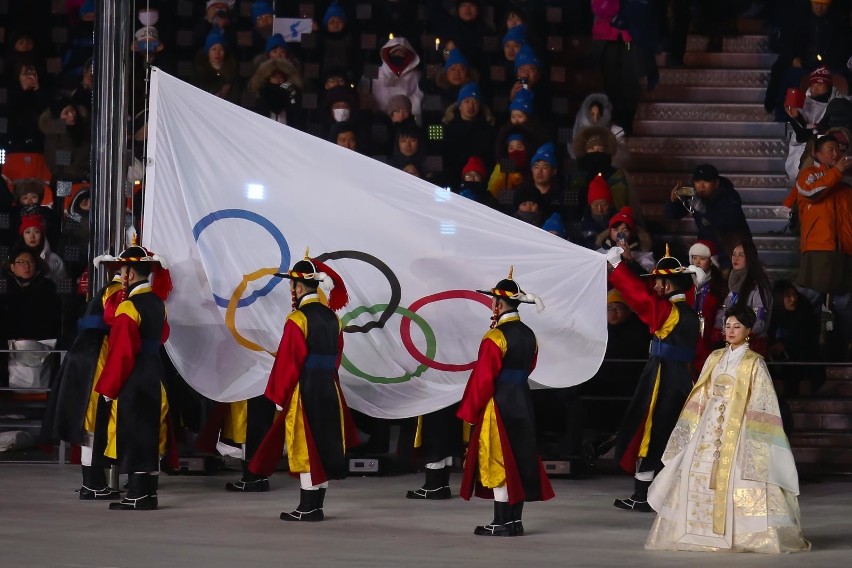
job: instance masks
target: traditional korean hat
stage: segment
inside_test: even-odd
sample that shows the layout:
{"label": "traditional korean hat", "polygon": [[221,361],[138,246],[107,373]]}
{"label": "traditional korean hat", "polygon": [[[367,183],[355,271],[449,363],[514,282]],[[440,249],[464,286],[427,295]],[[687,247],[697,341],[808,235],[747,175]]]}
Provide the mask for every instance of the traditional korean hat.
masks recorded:
{"label": "traditional korean hat", "polygon": [[160,298],[165,301],[172,289],[172,283],[166,260],[161,256],[135,243],[123,251],[116,257],[108,254],[95,257],[93,263],[95,267],[103,266],[111,270],[116,270],[124,266],[139,264],[150,264],[152,278],[151,285],[152,291]]}
{"label": "traditional korean hat", "polygon": [[348,304],[349,299],[345,284],[339,274],[320,261],[310,258],[308,249],[306,249],[304,259],[298,260],[287,273],[276,273],[275,276],[323,288],[327,292],[328,307],[335,311],[339,310]]}
{"label": "traditional korean hat", "polygon": [[489,290],[475,290],[483,294],[501,299],[507,299],[522,303],[535,304],[539,313],[545,308],[541,298],[533,294],[524,292],[516,281],[513,280],[513,267],[510,267],[508,277],[498,282],[496,286]]}

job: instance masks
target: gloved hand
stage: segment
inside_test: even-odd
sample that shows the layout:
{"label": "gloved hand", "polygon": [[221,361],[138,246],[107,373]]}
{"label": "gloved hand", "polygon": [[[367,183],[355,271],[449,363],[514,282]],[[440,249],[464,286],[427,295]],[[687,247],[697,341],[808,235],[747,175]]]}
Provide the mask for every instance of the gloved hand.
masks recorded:
{"label": "gloved hand", "polygon": [[625,250],[620,247],[616,246],[617,247],[611,247],[606,253],[606,259],[609,264],[614,268],[618,266],[622,259],[621,256]]}
{"label": "gloved hand", "polygon": [[111,402],[113,399],[105,395],[102,395],[105,401],[107,402]]}
{"label": "gloved hand", "polygon": [[275,406],[276,410],[280,412],[281,410],[282,412],[283,408],[281,405],[276,404]]}
{"label": "gloved hand", "polygon": [[688,268],[692,270],[691,276],[695,285],[700,286],[706,282],[709,278],[710,274],[706,272],[701,268],[695,265],[689,265]]}

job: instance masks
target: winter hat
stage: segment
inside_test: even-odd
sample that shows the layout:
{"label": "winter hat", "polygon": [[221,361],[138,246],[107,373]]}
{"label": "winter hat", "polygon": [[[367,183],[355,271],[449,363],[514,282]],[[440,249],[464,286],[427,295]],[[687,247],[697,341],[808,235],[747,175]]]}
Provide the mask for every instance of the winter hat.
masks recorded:
{"label": "winter hat", "polygon": [[45,183],[36,179],[20,179],[13,182],[13,192],[16,199],[18,200],[25,195],[32,193],[38,195],[40,204],[44,199],[45,193]]}
{"label": "winter hat", "polygon": [[719,263],[718,258],[718,249],[715,243],[709,240],[699,240],[691,246],[688,253],[690,258],[693,256],[697,256],[710,258],[711,262],[718,267]]}
{"label": "winter hat", "polygon": [[213,46],[219,44],[224,48],[226,46],[226,42],[224,34],[217,28],[214,28],[208,35],[205,41],[204,48],[204,52],[208,53]]}
{"label": "winter hat", "polygon": [[515,141],[521,141],[525,143],[526,143],[526,139],[524,135],[519,132],[515,132],[511,134],[506,138],[506,144],[508,145],[510,142]]}
{"label": "winter hat", "polygon": [[323,22],[322,20],[323,27],[327,27],[328,24],[331,18],[336,17],[346,22],[346,15],[345,11],[336,1],[330,4],[323,17]]}
{"label": "winter hat", "polygon": [[543,196],[540,191],[534,187],[520,187],[515,193],[513,203],[516,210],[522,203],[531,202],[538,204],[540,209],[545,205]]}
{"label": "winter hat", "polygon": [[233,8],[235,4],[235,0],[208,0],[206,3],[206,10],[212,6],[219,4],[226,6],[229,10]]}
{"label": "winter hat", "polygon": [[407,95],[399,94],[400,95],[395,95],[389,99],[386,108],[386,112],[389,116],[395,111],[403,109],[407,110],[409,114],[412,112],[412,104],[410,99]]}
{"label": "winter hat", "polygon": [[524,65],[531,64],[541,68],[541,64],[534,51],[529,45],[523,45],[518,52],[515,59],[515,68],[516,72]]}
{"label": "winter hat", "polygon": [[477,100],[477,101],[481,101],[481,97],[479,88],[477,83],[470,82],[461,87],[457,99],[457,104],[461,104],[463,100],[469,98],[473,98]]}
{"label": "winter hat", "polygon": [[621,303],[627,305],[625,300],[623,296],[617,289],[613,288],[614,289],[609,290],[607,294],[607,304],[616,303]]}
{"label": "winter hat", "polygon": [[544,223],[541,228],[546,231],[551,232],[562,238],[566,238],[567,233],[562,216],[558,213],[553,213]]}
{"label": "winter hat", "polygon": [[86,0],[80,7],[78,12],[79,16],[81,16],[94,13],[95,9],[95,4],[94,0]]}
{"label": "winter hat", "polygon": [[518,25],[508,30],[502,39],[502,45],[505,45],[506,43],[511,41],[517,43],[522,46],[526,43],[526,25]]}
{"label": "winter hat", "polygon": [[271,4],[265,1],[254,1],[251,7],[251,12],[252,22],[256,21],[260,17],[269,14],[274,15],[274,11]]}
{"label": "winter hat", "polygon": [[459,64],[465,67],[469,67],[469,61],[459,49],[452,49],[449,53],[444,66],[445,73],[452,65]]}
{"label": "winter hat", "polygon": [[76,109],[74,102],[70,99],[64,97],[55,100],[50,104],[49,108],[51,115],[55,118],[59,118],[62,110],[68,106],[72,106]]}
{"label": "winter hat", "polygon": [[479,174],[483,179],[486,175],[486,170],[484,162],[481,158],[476,156],[471,156],[468,160],[462,170],[462,178],[469,172],[475,172]]}
{"label": "winter hat", "polygon": [[820,84],[825,84],[832,85],[832,79],[830,70],[824,65],[821,65],[811,72],[809,78],[809,85]]}
{"label": "winter hat", "polygon": [[694,169],[693,176],[693,181],[714,181],[719,179],[719,172],[715,167],[709,164],[701,164]]}
{"label": "winter hat", "polygon": [[44,218],[39,214],[29,214],[21,216],[21,222],[19,228],[19,234],[23,235],[26,230],[30,228],[38,228],[44,234],[46,230],[46,224]]}
{"label": "winter hat", "polygon": [[534,107],[534,95],[532,91],[527,89],[520,89],[516,94],[512,102],[509,107],[509,112],[516,110],[523,112],[528,115],[532,115]]}
{"label": "winter hat", "polygon": [[278,33],[273,35],[267,40],[265,50],[267,54],[276,48],[281,47],[285,48],[285,51],[288,47],[285,39],[282,34]]}
{"label": "winter hat", "polygon": [[622,223],[626,223],[629,228],[633,231],[635,231],[635,222],[632,210],[629,206],[625,206],[620,210],[610,219],[609,224],[610,229]]}
{"label": "winter hat", "polygon": [[529,163],[532,165],[539,161],[545,161],[552,167],[557,167],[555,155],[555,148],[552,142],[547,142],[538,148]]}
{"label": "winter hat", "polygon": [[589,205],[598,200],[605,200],[611,207],[613,204],[613,199],[610,187],[606,180],[603,177],[601,173],[598,173],[589,184],[587,196],[587,201]]}

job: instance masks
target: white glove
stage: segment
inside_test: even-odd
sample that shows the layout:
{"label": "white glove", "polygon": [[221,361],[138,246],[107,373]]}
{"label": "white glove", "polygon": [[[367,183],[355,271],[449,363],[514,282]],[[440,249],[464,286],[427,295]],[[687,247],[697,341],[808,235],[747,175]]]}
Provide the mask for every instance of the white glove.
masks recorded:
{"label": "white glove", "polygon": [[281,405],[276,404],[275,406],[276,410],[280,412],[281,410],[282,412],[283,408]]}
{"label": "white glove", "polygon": [[107,402],[111,402],[113,399],[105,395],[102,395],[105,401]]}
{"label": "white glove", "polygon": [[689,268],[692,272],[691,276],[695,285],[700,286],[706,282],[709,278],[710,274],[706,272],[701,268],[694,265],[690,265]]}
{"label": "white glove", "polygon": [[606,253],[606,259],[609,264],[614,268],[618,266],[622,259],[621,256],[624,251],[621,247],[616,246],[610,248]]}

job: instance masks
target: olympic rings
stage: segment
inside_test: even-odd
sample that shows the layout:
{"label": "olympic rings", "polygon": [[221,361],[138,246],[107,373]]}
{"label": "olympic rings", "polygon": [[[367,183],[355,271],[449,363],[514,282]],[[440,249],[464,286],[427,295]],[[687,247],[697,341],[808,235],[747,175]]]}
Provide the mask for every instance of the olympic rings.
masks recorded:
{"label": "olympic rings", "polygon": [[371,321],[361,325],[347,325],[342,330],[347,333],[366,333],[375,328],[382,328],[399,307],[401,296],[401,286],[399,280],[393,271],[383,262],[377,258],[364,252],[351,250],[342,250],[322,254],[315,258],[322,263],[328,260],[337,260],[345,258],[349,258],[367,263],[379,270],[387,279],[391,289],[391,297],[388,304],[382,304],[385,308],[377,321]]}
{"label": "olympic rings", "polygon": [[227,326],[237,343],[253,351],[263,351],[275,357],[275,353],[267,350],[258,344],[251,341],[241,335],[237,330],[235,320],[235,313],[242,295],[246,288],[249,282],[256,280],[261,277],[274,275],[280,269],[272,268],[263,268],[244,276],[241,282],[234,291],[227,306],[225,317],[225,322]]}
{"label": "olympic rings", "polygon": [[[384,384],[402,383],[420,375],[427,370],[428,366],[424,364],[419,365],[413,373],[405,373],[398,377],[379,377],[367,374],[359,369],[343,354],[341,364],[348,372],[355,376],[373,383]],[[414,321],[421,330],[426,339],[426,356],[432,358],[436,353],[436,339],[433,331],[426,321],[420,316],[406,308],[398,307],[393,312],[401,315],[404,322]],[[370,307],[361,306],[345,314],[341,319],[344,325],[364,312],[374,314],[380,311],[385,312],[389,304],[377,304]]]}
{"label": "olympic rings", "polygon": [[[275,240],[279,247],[281,258],[281,263],[276,272],[285,272],[289,269],[290,259],[289,246],[283,234],[271,221],[256,213],[239,209],[223,209],[209,214],[198,221],[193,228],[193,235],[197,244],[203,230],[216,221],[223,219],[244,219],[255,223],[266,229]],[[237,303],[237,307],[249,306],[259,298],[269,294],[282,280],[278,278],[273,278],[261,289],[253,292],[245,298],[240,298]],[[223,308],[229,308],[230,301],[214,293],[213,297],[217,305]],[[246,282],[242,284],[244,291]]]}
{"label": "olympic rings", "polygon": [[[418,351],[411,338],[410,320],[414,318],[403,319],[400,325],[400,334],[403,344],[411,356],[421,364],[437,370],[455,372],[471,370],[475,367],[476,360],[466,364],[452,364],[435,361],[428,353],[425,355]],[[448,299],[468,299],[476,301],[491,309],[491,301],[483,294],[468,290],[449,290],[424,297],[412,303],[408,309],[413,313],[427,304]]]}

